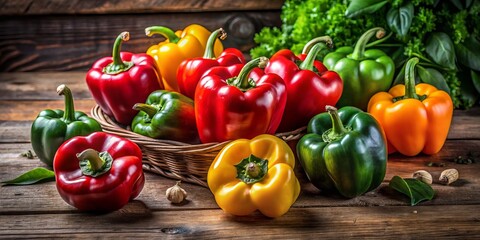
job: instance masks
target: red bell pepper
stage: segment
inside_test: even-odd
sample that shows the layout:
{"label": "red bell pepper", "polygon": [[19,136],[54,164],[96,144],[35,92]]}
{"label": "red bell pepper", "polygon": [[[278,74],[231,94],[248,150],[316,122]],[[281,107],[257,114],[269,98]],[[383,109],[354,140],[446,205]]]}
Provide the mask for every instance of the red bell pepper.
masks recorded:
{"label": "red bell pepper", "polygon": [[211,33],[208,39],[203,57],[188,59],[184,60],[179,66],[177,72],[177,82],[181,93],[190,98],[194,98],[196,86],[205,72],[209,69],[216,66],[230,66],[236,64],[245,64],[245,59],[241,51],[232,47],[224,50],[217,59],[215,59],[214,44],[217,37],[223,40],[226,38],[226,32],[221,28]]}
{"label": "red bell pepper", "polygon": [[120,52],[120,48],[122,41],[129,41],[129,32],[122,32],[117,38],[113,47],[113,56],[102,58],[95,62],[86,75],[86,82],[91,93],[94,99],[104,112],[108,115],[112,117],[118,122],[125,125],[129,125],[138,111],[131,108],[138,102],[145,102],[150,93],[156,90],[163,89],[163,85],[161,82],[160,73],[156,66],[155,60],[150,56],[146,54],[135,54],[128,52]]}
{"label": "red bell pepper", "polygon": [[303,126],[306,126],[311,118],[317,114],[325,111],[326,105],[335,105],[341,96],[343,88],[343,82],[340,76],[334,71],[328,71],[326,67],[319,61],[315,60],[318,53],[326,46],[325,43],[317,41],[325,41],[327,45],[331,45],[331,39],[327,37],[323,37],[309,43],[315,43],[308,53],[297,56],[290,50],[281,50],[273,55],[265,69],[265,73],[274,73],[280,76],[284,80],[287,90],[287,101],[284,113],[278,131],[280,132],[291,131]]}
{"label": "red bell pepper", "polygon": [[57,151],[54,160],[54,168],[57,189],[61,197],[69,204],[83,211],[112,211],[120,209],[124,206],[132,199],[138,196],[143,188],[145,180],[144,174],[142,168],[142,153],[139,147],[134,143],[129,140],[110,134],[102,132],[96,132],[86,136],[81,136],[72,138],[63,143]]}
{"label": "red bell pepper", "polygon": [[280,122],[287,98],[286,93],[285,85],[282,79],[276,74],[266,74],[256,66],[264,67],[268,60],[264,56],[251,61],[246,64],[238,64],[227,67],[214,67],[207,71],[197,86],[195,94],[195,110],[197,126],[199,133],[200,140],[204,143],[209,142],[219,142],[241,138],[252,138],[263,133],[274,134]]}

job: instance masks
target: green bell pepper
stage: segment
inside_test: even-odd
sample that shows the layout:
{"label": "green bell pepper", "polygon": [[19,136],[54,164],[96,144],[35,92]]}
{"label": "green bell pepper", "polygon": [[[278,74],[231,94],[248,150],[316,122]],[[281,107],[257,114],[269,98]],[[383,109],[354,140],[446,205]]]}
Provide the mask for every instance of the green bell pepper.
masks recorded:
{"label": "green bell pepper", "polygon": [[193,100],[177,92],[173,92],[166,90],[158,90],[151,93],[148,97],[145,103],[136,103],[133,108],[140,111],[133,119],[131,126],[132,131],[139,134],[153,138],[172,140],[183,142],[195,143],[199,142],[198,132],[196,126],[195,113]]}
{"label": "green bell pepper", "polygon": [[331,106],[326,106],[327,112],[321,113],[311,119],[307,128],[307,134],[302,137],[297,144],[297,152],[298,158],[308,178],[316,188],[329,192],[336,191],[349,199],[363,194],[378,187],[385,177],[387,161],[387,152],[385,135],[379,123],[369,114],[357,108],[348,106],[338,110]]}
{"label": "green bell pepper", "polygon": [[65,111],[59,109],[55,110],[47,109],[40,112],[32,124],[31,129],[31,143],[35,153],[41,161],[52,167],[55,154],[62,143],[71,138],[77,136],[85,136],[97,131],[103,131],[100,125],[95,119],[88,117],[85,113],[74,110],[74,103],[71,91],[66,85],[63,84],[57,87],[57,93],[60,95],[64,95],[65,107]]}
{"label": "green bell pepper", "polygon": [[385,33],[383,28],[372,28],[363,34],[356,43],[355,48],[349,47],[340,47],[334,52],[327,54],[323,60],[324,65],[330,70],[337,72],[343,80],[343,90],[342,95],[336,106],[354,106],[366,111],[369,99],[376,93],[382,91],[387,91],[390,87],[394,78],[395,65],[394,61],[381,50],[377,49],[371,49],[365,50],[366,44],[376,32],[378,37],[382,37]]}

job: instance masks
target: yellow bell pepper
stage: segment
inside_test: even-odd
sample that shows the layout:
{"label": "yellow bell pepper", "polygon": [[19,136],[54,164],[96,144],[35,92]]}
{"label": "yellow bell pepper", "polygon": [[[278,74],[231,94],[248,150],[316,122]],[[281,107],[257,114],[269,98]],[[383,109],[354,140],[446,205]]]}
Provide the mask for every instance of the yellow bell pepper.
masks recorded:
{"label": "yellow bell pepper", "polygon": [[[155,59],[162,76],[162,81],[166,90],[175,91],[179,92],[179,89],[176,78],[177,70],[178,67],[183,60],[203,56],[206,46],[207,41],[211,32],[201,25],[193,24],[188,26],[182,31],[178,31],[174,32],[170,29],[162,26],[152,26],[145,29],[146,35],[150,37],[155,34],[160,34],[164,36],[166,40],[150,47],[148,49],[146,53]],[[217,39],[214,45],[214,52],[217,58],[223,50],[223,44]]]}
{"label": "yellow bell pepper", "polygon": [[219,153],[211,165],[208,172],[207,180],[209,188],[212,192],[219,207],[228,213],[241,216],[250,214],[258,209],[264,215],[272,218],[281,216],[287,212],[291,206],[296,200],[300,192],[300,185],[298,180],[294,173],[295,158],[293,153],[289,146],[281,139],[272,135],[264,134],[256,137],[250,140],[246,139],[239,139],[231,142],[224,147]]}

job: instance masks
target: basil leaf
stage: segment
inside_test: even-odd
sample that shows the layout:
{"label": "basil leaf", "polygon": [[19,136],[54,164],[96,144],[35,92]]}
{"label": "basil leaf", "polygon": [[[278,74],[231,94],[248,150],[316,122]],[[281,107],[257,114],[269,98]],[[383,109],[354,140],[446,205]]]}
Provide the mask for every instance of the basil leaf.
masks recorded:
{"label": "basil leaf", "polygon": [[433,68],[424,68],[418,65],[417,66],[417,72],[422,83],[427,83],[434,86],[438,89],[442,90],[450,94],[450,89],[445,79],[441,73],[437,70]]}
{"label": "basil leaf", "polygon": [[471,76],[473,84],[478,93],[480,93],[480,74],[478,73],[473,70],[471,70]]}
{"label": "basil leaf", "polygon": [[347,9],[344,15],[348,17],[348,18],[352,18],[360,15],[373,13],[377,11],[383,7],[383,6],[389,2],[388,0],[352,0]]}
{"label": "basil leaf", "polygon": [[3,181],[3,186],[8,185],[27,185],[36,183],[42,181],[50,181],[55,180],[55,176],[53,171],[49,170],[48,169],[39,167],[22,174],[16,178],[11,180]]}
{"label": "basil leaf", "polygon": [[435,63],[450,69],[456,69],[455,60],[455,51],[453,43],[450,38],[446,33],[440,32],[436,32],[432,34],[426,43],[426,51],[427,53]]}
{"label": "basil leaf", "polygon": [[466,38],[464,42],[455,46],[456,53],[458,57],[459,62],[464,65],[467,66],[472,69],[478,71],[480,71],[480,43],[479,41],[475,39],[476,38],[471,36],[468,38]]}
{"label": "basil leaf", "polygon": [[410,28],[413,19],[414,11],[414,7],[412,3],[410,3],[398,8],[392,8],[388,11],[387,16],[387,23],[391,30],[396,33],[401,37],[404,38],[407,34]]}
{"label": "basil leaf", "polygon": [[415,179],[404,179],[398,176],[394,176],[390,181],[389,186],[397,191],[406,195],[410,198],[411,202],[411,206],[413,206],[424,200],[429,200],[433,199],[434,191],[431,186],[419,180]]}

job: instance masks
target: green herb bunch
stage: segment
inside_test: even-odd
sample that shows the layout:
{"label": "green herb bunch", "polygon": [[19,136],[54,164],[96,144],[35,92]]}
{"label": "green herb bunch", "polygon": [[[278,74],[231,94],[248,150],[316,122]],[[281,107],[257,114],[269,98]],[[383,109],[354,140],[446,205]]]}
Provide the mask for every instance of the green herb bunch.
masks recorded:
{"label": "green herb bunch", "polygon": [[388,40],[370,47],[380,48],[386,52],[394,59],[396,66],[396,77],[393,84],[403,83],[404,77],[404,67],[407,60],[412,57],[417,57],[421,60],[417,69],[417,81],[428,83],[448,92],[452,98],[456,108],[469,108],[478,102],[480,93],[480,17],[480,0],[353,0],[349,1],[331,0],[286,0],[281,13],[282,23],[281,28],[265,28],[254,37],[258,46],[250,51],[252,57],[262,56],[270,56],[278,50],[287,48],[299,53],[307,41],[316,37],[327,35],[332,38],[336,47],[353,45],[363,32],[373,27],[382,27],[392,34]]}

